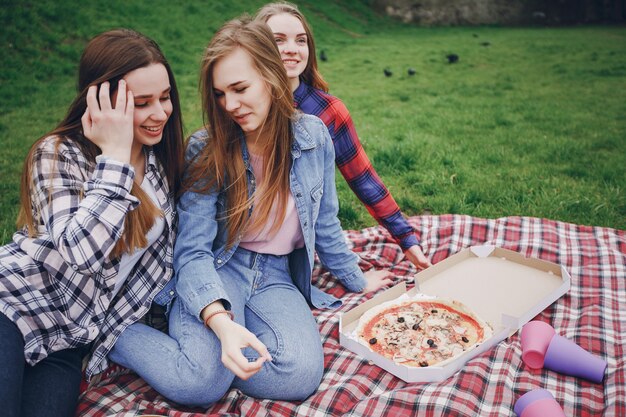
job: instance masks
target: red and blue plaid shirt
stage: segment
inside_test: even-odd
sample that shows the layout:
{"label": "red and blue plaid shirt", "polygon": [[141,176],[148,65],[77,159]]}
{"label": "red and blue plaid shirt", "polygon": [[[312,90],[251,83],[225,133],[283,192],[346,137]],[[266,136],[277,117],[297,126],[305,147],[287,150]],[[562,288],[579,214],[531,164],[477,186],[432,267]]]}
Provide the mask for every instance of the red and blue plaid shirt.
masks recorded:
{"label": "red and blue plaid shirt", "polygon": [[351,117],[346,107],[340,99],[307,84],[301,80],[299,87],[294,92],[294,98],[295,106],[305,113],[314,115],[320,118],[327,127],[334,144],[336,165],[352,190],[374,218],[391,233],[404,250],[419,243],[414,229],[409,225],[396,202],[376,172],[366,154],[358,137]]}

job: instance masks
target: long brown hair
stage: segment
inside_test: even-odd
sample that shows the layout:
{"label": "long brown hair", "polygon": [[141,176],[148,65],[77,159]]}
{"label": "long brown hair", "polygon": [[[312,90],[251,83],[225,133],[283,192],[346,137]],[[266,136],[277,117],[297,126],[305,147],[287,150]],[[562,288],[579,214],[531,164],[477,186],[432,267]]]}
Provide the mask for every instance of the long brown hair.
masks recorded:
{"label": "long brown hair", "polygon": [[[183,190],[192,189],[196,192],[208,192],[214,188],[226,190],[228,247],[232,246],[237,238],[244,231],[258,230],[267,223],[272,207],[276,206],[278,215],[270,232],[277,230],[284,218],[289,191],[289,173],[291,165],[291,146],[294,139],[290,121],[295,113],[287,76],[272,34],[267,25],[245,15],[223,25],[210,41],[203,58],[200,77],[200,86],[206,130],[210,133],[209,142],[189,166],[183,185]],[[264,81],[271,98],[270,108],[261,130],[265,140],[262,153],[264,160],[263,175],[265,180],[255,191],[255,195],[249,198],[246,170],[242,157],[242,145],[243,131],[218,102],[213,83],[213,71],[217,62],[229,55],[239,47],[250,56],[256,70]],[[254,221],[249,223],[248,210],[252,199],[256,200]]]}
{"label": "long brown hair", "polygon": [[[21,179],[20,210],[17,221],[18,227],[25,227],[32,238],[37,235],[37,225],[43,221],[31,203],[31,198],[36,192],[33,188],[33,167],[36,152],[46,138],[55,137],[57,150],[60,144],[66,141],[71,141],[77,144],[88,161],[94,162],[97,155],[101,153],[99,148],[82,134],[81,118],[86,110],[86,97],[89,87],[109,80],[111,87],[111,96],[115,93],[119,80],[133,70],[155,64],[162,64],[166,68],[171,88],[170,94],[173,110],[164,128],[162,140],[153,146],[153,150],[166,176],[170,191],[175,196],[179,187],[181,170],[183,163],[183,134],[178,91],[171,68],[156,42],[138,32],[128,29],[116,29],[98,35],[89,42],[82,55],[79,66],[78,93],[68,110],[65,117],[54,130],[43,136],[32,145],[25,161]],[[139,207],[126,215],[123,235],[112,251],[111,257],[117,257],[124,253],[147,245],[146,234],[153,225],[156,217],[161,213],[144,191],[134,183],[131,192],[140,202]]]}
{"label": "long brown hair", "polygon": [[312,31],[306,19],[295,4],[287,2],[276,2],[269,3],[259,9],[255,17],[255,19],[266,23],[272,16],[283,14],[289,14],[299,19],[303,26],[307,37],[307,43],[309,51],[309,56],[306,68],[300,76],[304,82],[318,89],[328,92],[328,84],[323,78],[318,69],[316,54],[315,44]]}

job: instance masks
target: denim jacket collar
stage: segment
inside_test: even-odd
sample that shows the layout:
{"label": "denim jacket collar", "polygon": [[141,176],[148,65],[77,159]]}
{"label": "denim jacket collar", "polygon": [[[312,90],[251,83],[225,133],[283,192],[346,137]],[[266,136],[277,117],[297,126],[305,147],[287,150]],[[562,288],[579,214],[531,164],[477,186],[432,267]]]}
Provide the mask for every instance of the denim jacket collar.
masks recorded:
{"label": "denim jacket collar", "polygon": [[295,139],[291,147],[292,151],[292,156],[294,159],[300,157],[301,151],[305,150],[309,150],[313,149],[317,147],[316,141],[312,138],[307,130],[302,125],[300,121],[300,114],[296,114],[292,124],[294,131],[294,135]]}
{"label": "denim jacket collar", "polygon": [[240,145],[242,150],[242,154],[244,165],[247,171],[248,171],[252,172],[252,168],[250,165],[250,155],[247,146],[244,133],[242,132],[241,131],[240,138]]}
{"label": "denim jacket collar", "polygon": [[[299,158],[303,150],[310,150],[317,147],[316,141],[311,137],[309,133],[301,123],[300,120],[300,114],[296,114],[292,124],[294,131],[294,140],[291,146],[292,159]],[[250,164],[250,157],[243,131],[240,135],[240,140],[244,164],[247,171],[252,171]]]}

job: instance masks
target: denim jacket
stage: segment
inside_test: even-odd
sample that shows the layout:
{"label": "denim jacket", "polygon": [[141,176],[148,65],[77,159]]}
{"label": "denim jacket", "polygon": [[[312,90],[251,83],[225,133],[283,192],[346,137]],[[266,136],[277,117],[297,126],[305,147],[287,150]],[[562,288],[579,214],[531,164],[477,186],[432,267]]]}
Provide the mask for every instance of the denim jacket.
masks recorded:
{"label": "denim jacket", "polygon": [[[315,250],[326,268],[338,278],[348,290],[356,292],[365,289],[366,281],[358,265],[358,256],[348,249],[337,215],[338,203],[335,185],[335,165],[333,144],[326,127],[318,117],[298,113],[292,125],[295,138],[291,148],[292,164],[290,172],[290,189],[294,199],[305,243],[304,247],[289,254],[289,262],[292,279],[309,303],[318,308],[335,308],[342,304],[340,300],[312,286],[311,279]],[[177,278],[176,290],[187,310],[199,317],[203,308],[220,298],[228,309],[230,303],[217,271],[228,262],[238,246],[239,239],[230,249],[226,249],[227,233],[225,217],[225,190],[221,189],[204,194],[188,191],[182,195],[178,204],[179,228],[174,251],[174,267]],[[187,146],[186,157],[188,163],[211,141],[206,130],[200,130],[191,137]],[[255,178],[249,162],[249,154],[242,134],[242,157],[246,168],[250,196],[255,189]]]}

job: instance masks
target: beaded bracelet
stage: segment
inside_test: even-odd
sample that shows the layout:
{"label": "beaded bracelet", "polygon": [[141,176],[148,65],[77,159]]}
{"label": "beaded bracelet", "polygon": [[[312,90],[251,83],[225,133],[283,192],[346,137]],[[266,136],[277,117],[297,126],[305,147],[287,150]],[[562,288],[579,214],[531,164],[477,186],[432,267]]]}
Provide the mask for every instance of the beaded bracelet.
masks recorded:
{"label": "beaded bracelet", "polygon": [[209,327],[209,322],[215,315],[222,314],[226,314],[231,318],[229,319],[234,320],[234,315],[231,311],[225,310],[217,310],[211,313],[205,318],[204,323],[206,327]]}

